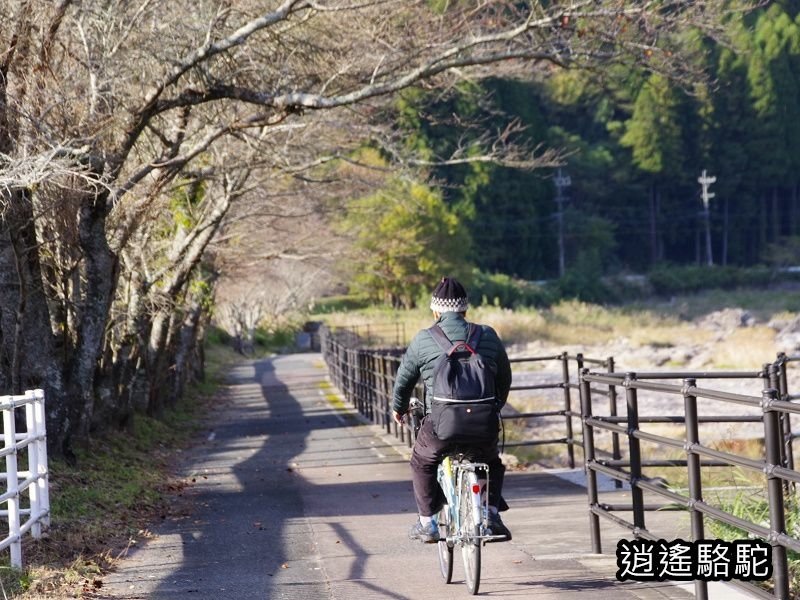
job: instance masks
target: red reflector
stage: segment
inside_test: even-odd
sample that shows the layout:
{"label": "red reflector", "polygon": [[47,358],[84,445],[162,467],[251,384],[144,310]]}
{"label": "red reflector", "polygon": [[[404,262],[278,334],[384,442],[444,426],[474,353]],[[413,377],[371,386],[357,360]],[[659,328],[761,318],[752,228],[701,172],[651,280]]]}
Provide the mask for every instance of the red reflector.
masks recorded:
{"label": "red reflector", "polygon": [[476,494],[480,493],[480,487],[478,484],[474,484],[472,487],[472,491],[475,495]]}

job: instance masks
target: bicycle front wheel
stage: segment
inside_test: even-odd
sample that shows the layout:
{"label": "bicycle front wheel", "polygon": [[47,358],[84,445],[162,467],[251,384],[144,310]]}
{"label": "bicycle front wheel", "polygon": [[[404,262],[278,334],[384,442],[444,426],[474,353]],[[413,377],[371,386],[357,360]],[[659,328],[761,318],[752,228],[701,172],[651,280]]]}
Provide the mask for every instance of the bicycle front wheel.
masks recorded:
{"label": "bicycle front wheel", "polygon": [[465,574],[465,582],[470,593],[474,595],[478,593],[480,582],[481,560],[480,528],[478,524],[478,517],[475,513],[472,495],[472,487],[477,484],[477,479],[474,473],[469,472],[463,479],[460,494],[459,510],[461,528],[465,536],[461,543],[461,548]]}
{"label": "bicycle front wheel", "polygon": [[449,584],[452,580],[453,566],[453,545],[448,543],[446,539],[450,531],[450,519],[449,506],[445,505],[439,513],[437,519],[440,535],[440,539],[437,544],[440,572],[445,582]]}

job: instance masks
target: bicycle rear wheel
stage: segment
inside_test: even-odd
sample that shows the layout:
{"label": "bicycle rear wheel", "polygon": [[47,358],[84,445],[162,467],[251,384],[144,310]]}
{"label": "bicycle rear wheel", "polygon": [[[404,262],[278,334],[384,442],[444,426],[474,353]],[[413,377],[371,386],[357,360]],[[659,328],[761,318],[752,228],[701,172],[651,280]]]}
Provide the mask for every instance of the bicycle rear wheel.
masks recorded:
{"label": "bicycle rear wheel", "polygon": [[477,479],[474,473],[470,472],[465,474],[460,491],[459,511],[462,532],[469,538],[462,540],[461,548],[465,574],[465,582],[472,596],[478,593],[480,582],[481,560],[480,528],[477,522],[478,518],[475,514],[472,496],[472,486],[477,484]]}
{"label": "bicycle rear wheel", "polygon": [[452,580],[453,566],[453,545],[448,543],[446,538],[450,531],[450,519],[449,506],[445,505],[439,513],[437,521],[440,535],[440,539],[437,544],[440,572],[445,582],[449,584]]}

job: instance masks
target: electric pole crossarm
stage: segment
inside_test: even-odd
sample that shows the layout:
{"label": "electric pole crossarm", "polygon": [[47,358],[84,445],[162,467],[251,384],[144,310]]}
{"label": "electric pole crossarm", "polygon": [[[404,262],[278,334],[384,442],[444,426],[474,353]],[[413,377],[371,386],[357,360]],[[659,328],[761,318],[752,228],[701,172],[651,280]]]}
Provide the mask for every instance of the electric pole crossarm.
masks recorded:
{"label": "electric pole crossarm", "polygon": [[705,168],[698,180],[702,187],[701,196],[704,207],[704,215],[706,234],[706,253],[708,266],[713,266],[712,248],[711,239],[710,216],[709,203],[711,198],[716,195],[708,190],[709,186],[716,182],[716,177],[707,175]]}

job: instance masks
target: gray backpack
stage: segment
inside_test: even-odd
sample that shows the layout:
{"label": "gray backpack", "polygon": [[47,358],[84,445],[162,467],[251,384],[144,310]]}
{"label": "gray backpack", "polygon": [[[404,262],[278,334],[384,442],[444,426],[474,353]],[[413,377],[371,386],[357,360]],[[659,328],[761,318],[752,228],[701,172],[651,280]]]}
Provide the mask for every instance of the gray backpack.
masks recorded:
{"label": "gray backpack", "polygon": [[442,441],[467,444],[480,444],[491,443],[497,439],[499,426],[499,413],[495,391],[495,366],[486,363],[477,351],[482,331],[480,327],[470,323],[466,341],[453,343],[437,324],[427,330],[445,353],[434,365],[430,419],[436,436]]}

